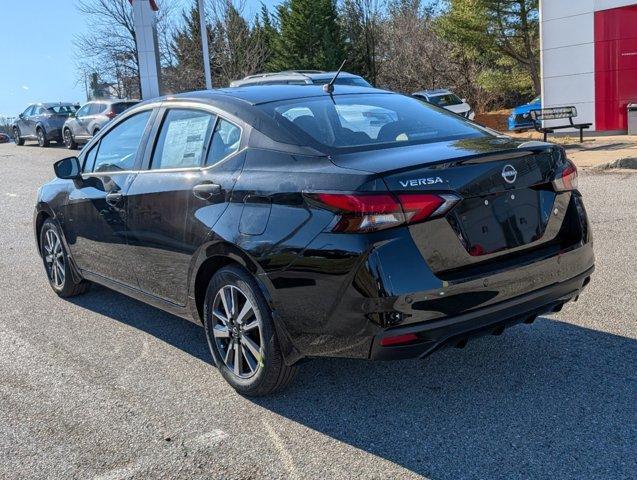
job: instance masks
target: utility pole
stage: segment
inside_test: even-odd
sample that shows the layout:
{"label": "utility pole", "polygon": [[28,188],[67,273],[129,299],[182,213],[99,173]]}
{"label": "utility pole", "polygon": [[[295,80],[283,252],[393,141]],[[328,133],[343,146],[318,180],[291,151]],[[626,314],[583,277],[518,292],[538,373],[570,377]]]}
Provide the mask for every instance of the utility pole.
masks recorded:
{"label": "utility pole", "polygon": [[206,89],[212,89],[212,84],[210,62],[207,29],[205,17],[204,4],[204,0],[198,0],[199,13],[200,19],[200,25],[201,37],[203,60]]}

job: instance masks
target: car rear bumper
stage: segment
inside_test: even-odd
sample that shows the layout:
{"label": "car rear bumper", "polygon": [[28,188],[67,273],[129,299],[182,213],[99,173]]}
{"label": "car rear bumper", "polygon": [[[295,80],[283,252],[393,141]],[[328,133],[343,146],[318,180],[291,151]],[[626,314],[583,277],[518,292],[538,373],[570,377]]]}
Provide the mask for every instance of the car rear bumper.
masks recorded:
{"label": "car rear bumper", "polygon": [[[370,358],[374,360],[387,360],[411,358],[423,358],[439,348],[448,345],[463,345],[468,338],[491,333],[500,334],[504,328],[522,322],[531,323],[538,315],[560,310],[563,304],[577,297],[589,282],[595,267],[591,267],[584,272],[572,278],[505,301],[455,316],[420,323],[404,327],[389,328],[374,337],[370,352]],[[414,334],[419,338],[406,345],[382,346],[380,341],[384,338],[408,334]]]}

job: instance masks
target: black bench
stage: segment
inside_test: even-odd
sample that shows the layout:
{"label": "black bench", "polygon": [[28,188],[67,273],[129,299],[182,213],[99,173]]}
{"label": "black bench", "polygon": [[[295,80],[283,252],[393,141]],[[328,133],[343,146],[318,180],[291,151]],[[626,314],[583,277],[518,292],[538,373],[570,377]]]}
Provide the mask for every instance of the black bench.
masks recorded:
{"label": "black bench", "polygon": [[[566,107],[560,107],[544,108],[530,111],[531,118],[532,118],[535,130],[543,134],[544,141],[547,141],[547,133],[554,133],[555,130],[561,129],[572,128],[579,129],[580,133],[580,143],[583,142],[583,130],[589,128],[593,123],[587,123],[575,124],[572,119],[577,116],[577,109],[573,106],[568,106]],[[561,119],[568,119],[570,124],[546,127],[542,127],[542,121]]]}

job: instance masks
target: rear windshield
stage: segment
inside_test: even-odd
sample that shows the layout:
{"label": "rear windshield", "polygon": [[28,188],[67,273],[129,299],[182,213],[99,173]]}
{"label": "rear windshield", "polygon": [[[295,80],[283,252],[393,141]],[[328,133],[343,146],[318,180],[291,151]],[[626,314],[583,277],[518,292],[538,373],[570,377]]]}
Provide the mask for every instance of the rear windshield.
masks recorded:
{"label": "rear windshield", "polygon": [[331,97],[327,94],[320,97],[296,99],[259,105],[266,113],[274,118],[281,127],[298,132],[321,145],[330,149],[374,149],[409,144],[426,143],[473,137],[488,136],[485,130],[452,113],[409,97],[395,94],[372,94],[338,95]]}
{"label": "rear windshield", "polygon": [[123,102],[121,103],[116,103],[112,104],[111,108],[112,110],[115,114],[119,114],[126,110],[126,109],[136,105],[137,102]]}
{"label": "rear windshield", "polygon": [[429,102],[435,105],[442,107],[461,104],[463,103],[459,97],[454,94],[443,94],[445,95],[429,96]]}
{"label": "rear windshield", "polygon": [[70,105],[55,105],[57,106],[52,106],[47,108],[47,111],[57,114],[66,115],[74,114],[77,110],[76,106]]}

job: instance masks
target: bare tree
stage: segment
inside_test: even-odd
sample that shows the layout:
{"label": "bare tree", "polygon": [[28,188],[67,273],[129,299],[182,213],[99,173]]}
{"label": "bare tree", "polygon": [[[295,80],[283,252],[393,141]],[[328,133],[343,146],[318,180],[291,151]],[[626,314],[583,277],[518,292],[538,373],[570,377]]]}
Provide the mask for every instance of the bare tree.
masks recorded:
{"label": "bare tree", "polygon": [[[86,82],[91,74],[96,73],[101,81],[110,84],[119,97],[138,97],[140,93],[138,56],[132,8],[129,0],[78,0],[77,9],[87,18],[88,32],[75,37],[74,43],[78,59],[77,65],[80,76],[79,81]],[[172,14],[174,10],[174,2],[161,1],[159,5],[157,28],[160,41],[160,54],[163,63],[169,50],[165,44]]]}

